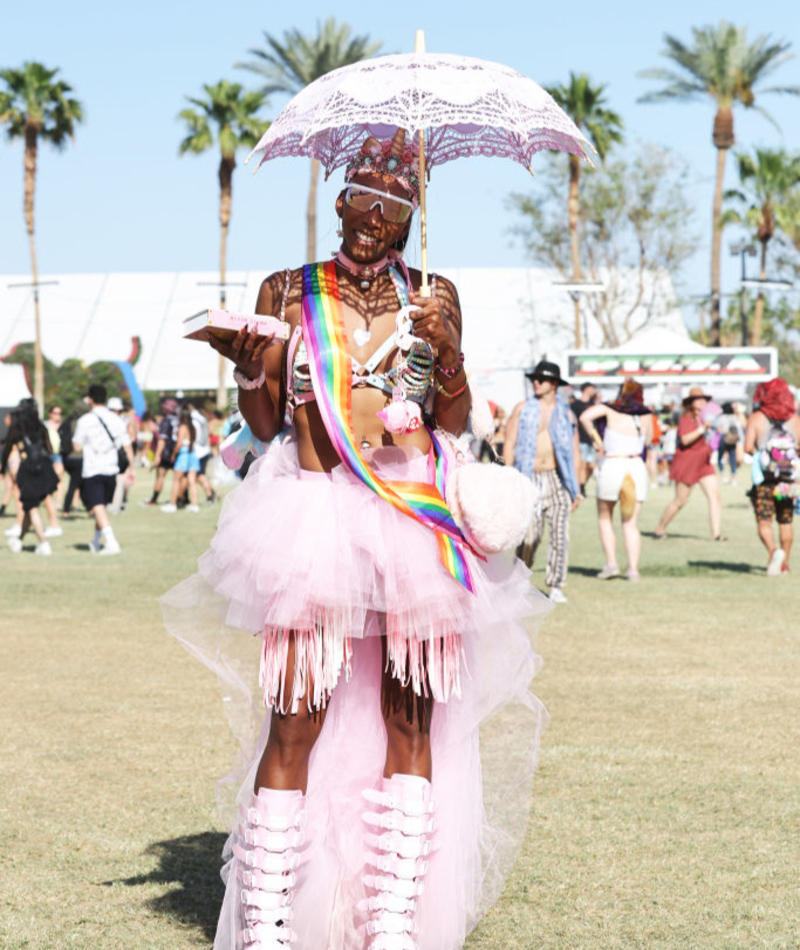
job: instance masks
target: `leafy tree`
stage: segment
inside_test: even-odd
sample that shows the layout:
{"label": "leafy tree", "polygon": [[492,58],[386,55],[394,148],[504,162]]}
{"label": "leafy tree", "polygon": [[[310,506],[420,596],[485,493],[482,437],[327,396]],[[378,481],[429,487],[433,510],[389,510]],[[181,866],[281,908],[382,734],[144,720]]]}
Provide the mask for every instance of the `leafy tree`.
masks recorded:
{"label": "leafy tree", "polygon": [[[652,146],[643,147],[632,159],[622,158],[586,172],[578,202],[578,226],[584,236],[580,246],[580,272],[605,285],[602,292],[585,295],[585,308],[602,331],[604,346],[615,346],[625,341],[675,302],[664,297],[663,273],[676,278],[683,263],[694,253],[697,243],[691,233],[692,211],[684,192],[686,172],[681,170],[674,154]],[[523,219],[514,232],[523,239],[533,262],[556,269],[565,280],[573,273],[572,230],[562,214],[562,189],[565,156],[553,156],[537,180],[536,191],[527,195],[513,195],[510,202]]]}
{"label": "leafy tree", "polygon": [[[337,24],[334,17],[330,17],[321,26],[318,22],[316,36],[306,36],[296,29],[285,31],[282,42],[265,31],[266,48],[252,48],[247,51],[255,58],[252,62],[235,64],[265,78],[266,82],[261,91],[267,96],[277,92],[295,95],[312,82],[331,71],[371,57],[381,49],[382,42],[372,43],[368,35],[351,37],[352,29],[347,23]],[[310,186],[307,209],[307,243],[306,258],[308,263],[316,261],[316,200],[319,172],[319,161],[312,158]]]}
{"label": "leafy tree", "polygon": [[[800,309],[783,295],[775,300],[765,300],[762,323],[762,346],[775,346],[778,352],[778,364],[780,375],[792,385],[800,387],[800,348],[796,345],[800,334]],[[741,341],[740,329],[741,325],[740,299],[738,295],[730,299],[721,324],[721,346],[739,346]],[[747,295],[745,306],[748,323],[752,323],[756,301],[751,295]],[[691,335],[700,341],[698,334]]]}
{"label": "leafy tree", "polygon": [[[740,224],[750,228],[761,245],[760,280],[767,279],[767,252],[768,246],[779,226],[776,221],[776,209],[789,197],[800,181],[800,156],[790,156],[783,150],[757,150],[754,158],[744,152],[737,155],[739,177],[742,188],[726,191],[725,198],[731,203],[721,216],[721,228],[731,223]],[[761,290],[756,300],[752,326],[752,343],[756,346],[760,345],[765,296]]]}
{"label": "leafy tree", "polygon": [[[182,110],[179,116],[187,125],[188,133],[180,144],[179,153],[200,154],[217,145],[221,154],[218,175],[220,192],[219,207],[220,235],[220,307],[224,310],[226,302],[226,286],[227,242],[232,210],[232,181],[237,150],[243,147],[253,148],[270,124],[256,117],[267,101],[264,92],[246,92],[240,84],[222,80],[215,85],[204,85],[206,99],[186,98],[195,107]],[[220,357],[219,380],[217,398],[218,408],[225,408],[227,401],[225,382],[225,359]]]}
{"label": "leafy tree", "polygon": [[[576,125],[586,134],[594,146],[600,159],[604,162],[612,145],[623,141],[623,122],[619,115],[606,107],[604,94],[606,85],[593,85],[586,74],[576,74],[571,72],[569,84],[550,87],[546,90],[568,114]],[[580,258],[579,199],[581,167],[582,160],[579,156],[570,154],[568,158],[569,180],[568,203],[567,207],[570,232],[570,245],[572,261],[572,280],[579,282],[582,278]],[[575,295],[574,299],[575,317],[575,347],[581,347],[580,299]]]}
{"label": "leafy tree", "polygon": [[[720,288],[721,220],[724,175],[727,153],[735,143],[732,107],[737,104],[747,108],[754,108],[775,124],[769,115],[756,104],[756,87],[771,73],[793,56],[789,51],[791,44],[783,41],[771,42],[768,35],[760,35],[750,44],[747,39],[746,30],[723,21],[716,27],[693,28],[693,44],[687,45],[669,34],[664,37],[666,48],[663,53],[679,70],[659,68],[639,72],[639,77],[664,81],[664,88],[640,98],[639,102],[685,101],[712,99],[716,106],[712,140],[718,152],[712,218],[711,290],[711,345],[720,345]],[[758,94],[777,93],[800,94],[800,86],[760,89]]]}
{"label": "leafy tree", "polygon": [[[77,359],[67,359],[59,366],[43,356],[45,382],[44,405],[48,407],[57,404],[63,407],[66,414],[77,415],[86,410],[83,400],[91,383],[100,383],[106,386],[109,396],[117,396],[130,402],[130,394],[121,369],[112,361],[98,361],[88,365]],[[29,386],[35,359],[35,344],[29,342],[16,345],[1,361],[11,365],[19,365],[23,367]]]}
{"label": "leafy tree", "polygon": [[792,244],[796,252],[800,253],[800,187],[796,187],[782,200],[775,210],[775,215],[778,226]]}
{"label": "leafy tree", "polygon": [[24,139],[24,213],[29,243],[33,287],[35,327],[34,396],[42,414],[44,409],[45,371],[42,350],[37,257],[36,251],[34,209],[39,139],[45,140],[58,149],[64,148],[68,139],[74,139],[75,125],[83,120],[83,107],[79,101],[70,97],[71,87],[64,81],[55,79],[59,69],[49,69],[37,62],[24,62],[22,69],[2,69],[0,73],[4,88],[0,88],[0,122],[6,125],[9,139]]}

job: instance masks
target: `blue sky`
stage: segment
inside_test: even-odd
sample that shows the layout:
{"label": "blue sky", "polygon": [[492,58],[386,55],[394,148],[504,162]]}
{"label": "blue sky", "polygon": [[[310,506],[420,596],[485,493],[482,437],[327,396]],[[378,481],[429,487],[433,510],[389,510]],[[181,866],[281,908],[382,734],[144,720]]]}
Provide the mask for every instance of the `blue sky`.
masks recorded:
{"label": "blue sky", "polygon": [[[635,75],[642,69],[667,64],[661,55],[665,32],[689,40],[691,27],[717,23],[722,18],[747,27],[751,38],[762,32],[786,40],[800,53],[800,17],[796,0],[777,0],[764,6],[739,0],[656,3],[519,3],[503,0],[467,8],[418,2],[379,4],[342,0],[334,7],[302,1],[282,5],[230,0],[224,5],[200,0],[191,3],[145,0],[136,5],[42,0],[36,4],[14,4],[4,11],[0,48],[0,66],[18,66],[28,58],[59,68],[85,106],[86,118],[74,143],[62,153],[41,149],[36,214],[41,273],[214,269],[218,259],[218,198],[215,155],[177,157],[182,128],[177,118],[187,95],[200,95],[202,84],[225,78],[252,85],[256,77],[232,67],[263,41],[263,30],[279,37],[289,27],[313,33],[317,22],[332,14],[384,44],[384,52],[411,51],[416,29],[425,29],[428,50],[463,54],[506,63],[546,85],[567,80],[570,70],[587,72],[593,81],[606,83],[608,104],[624,117],[628,141],[668,145],[688,163],[701,248],[684,270],[683,291],[696,294],[707,292],[711,202],[715,157],[711,140],[712,104],[642,105],[635,100],[653,86]],[[530,187],[529,175],[515,163],[496,160],[462,160],[436,170],[429,195],[430,267],[522,266],[529,263],[509,232],[517,219],[507,207],[508,194]],[[286,158],[266,165],[254,178],[243,166],[236,171],[229,255],[230,269],[271,271],[300,262],[304,252],[308,162]],[[22,210],[22,148],[0,141],[0,273],[28,273],[29,260]],[[800,98],[769,96],[762,103],[782,127],[782,135],[757,113],[739,110],[735,120],[738,145],[800,149]],[[319,257],[336,246],[333,206],[338,180],[321,188],[319,207]],[[800,85],[800,56],[782,67],[769,85]],[[724,254],[723,291],[738,288],[738,261]],[[287,100],[275,96],[265,116],[274,117]],[[733,162],[729,163],[727,185],[735,185]]]}

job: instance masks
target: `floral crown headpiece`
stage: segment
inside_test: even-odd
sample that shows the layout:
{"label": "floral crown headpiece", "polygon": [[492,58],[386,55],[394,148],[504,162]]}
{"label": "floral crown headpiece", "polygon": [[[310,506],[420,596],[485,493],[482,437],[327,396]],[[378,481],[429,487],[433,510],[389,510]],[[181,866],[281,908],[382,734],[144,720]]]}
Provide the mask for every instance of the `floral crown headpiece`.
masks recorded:
{"label": "floral crown headpiece", "polygon": [[382,142],[369,135],[356,155],[347,163],[345,171],[345,181],[349,182],[360,173],[367,172],[391,176],[397,180],[408,192],[415,208],[419,206],[420,184],[418,158],[412,149],[405,145],[405,130],[399,128],[393,139]]}

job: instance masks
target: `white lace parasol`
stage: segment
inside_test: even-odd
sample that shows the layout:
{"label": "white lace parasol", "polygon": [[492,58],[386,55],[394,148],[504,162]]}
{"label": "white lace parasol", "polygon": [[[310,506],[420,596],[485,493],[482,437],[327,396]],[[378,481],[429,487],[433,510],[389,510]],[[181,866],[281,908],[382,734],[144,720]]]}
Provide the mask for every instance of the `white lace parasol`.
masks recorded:
{"label": "white lace parasol", "polygon": [[263,151],[260,163],[282,156],[306,156],[318,159],[328,175],[355,155],[368,135],[389,139],[399,127],[412,134],[424,130],[428,167],[466,156],[498,156],[514,159],[529,168],[534,152],[547,148],[587,156],[591,146],[571,119],[537,83],[505,65],[451,54],[409,53],[369,59],[332,71],[307,86],[289,102],[249,156]]}

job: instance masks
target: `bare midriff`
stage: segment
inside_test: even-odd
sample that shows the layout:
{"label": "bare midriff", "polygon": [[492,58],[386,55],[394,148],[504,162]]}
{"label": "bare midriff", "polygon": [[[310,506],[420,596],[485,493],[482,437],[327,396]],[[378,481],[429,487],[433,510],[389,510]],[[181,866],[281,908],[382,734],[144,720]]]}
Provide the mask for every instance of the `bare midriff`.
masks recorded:
{"label": "bare midriff", "polygon": [[556,469],[556,461],[552,441],[547,426],[541,420],[537,436],[536,453],[534,467],[534,472],[541,472],[552,471]]}
{"label": "bare midriff", "polygon": [[[356,445],[361,448],[375,448],[394,445],[419,448],[422,453],[427,453],[430,447],[430,437],[424,428],[414,432],[400,435],[386,432],[377,412],[385,408],[389,400],[386,394],[376,389],[353,389],[352,410]],[[341,462],[329,439],[318,408],[314,401],[298,407],[295,413],[294,421],[297,438],[299,464],[302,469],[320,472],[329,472]]]}

